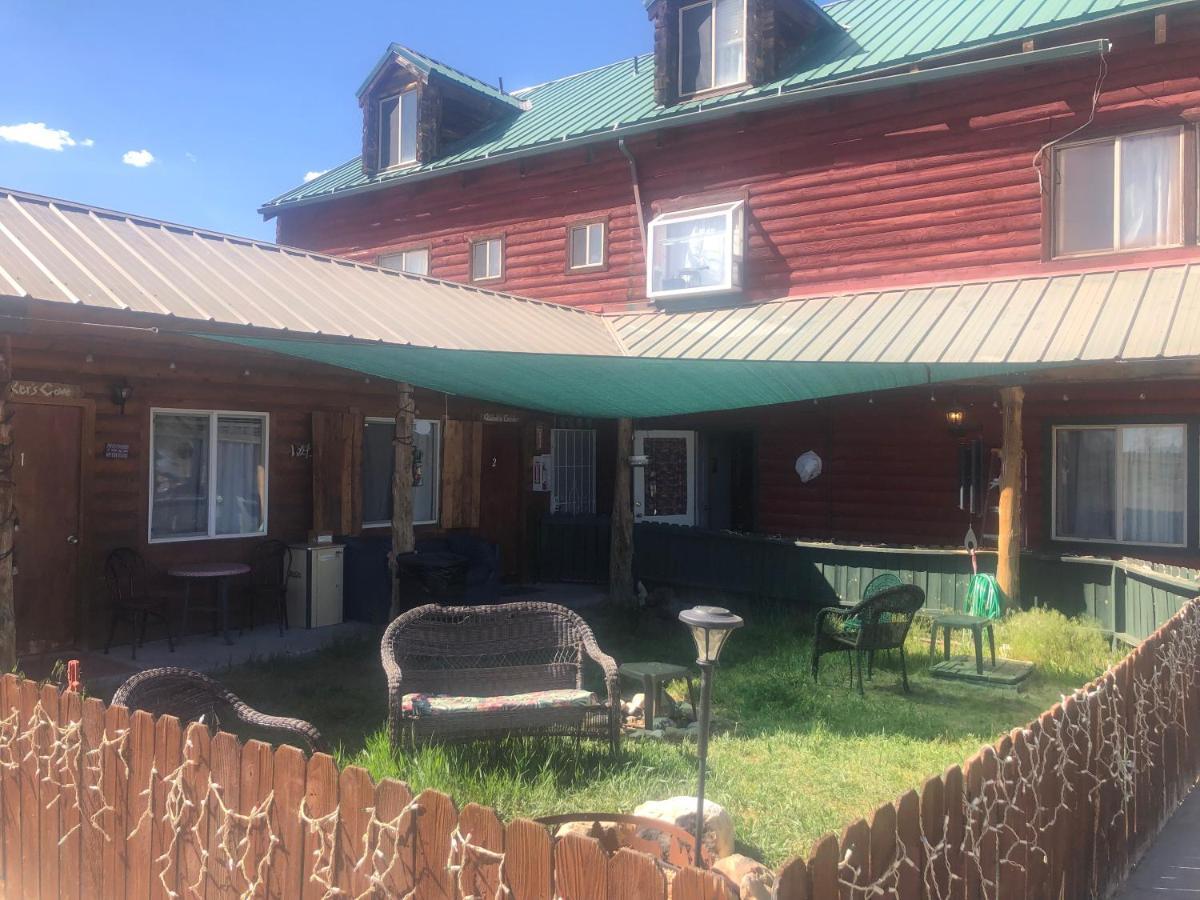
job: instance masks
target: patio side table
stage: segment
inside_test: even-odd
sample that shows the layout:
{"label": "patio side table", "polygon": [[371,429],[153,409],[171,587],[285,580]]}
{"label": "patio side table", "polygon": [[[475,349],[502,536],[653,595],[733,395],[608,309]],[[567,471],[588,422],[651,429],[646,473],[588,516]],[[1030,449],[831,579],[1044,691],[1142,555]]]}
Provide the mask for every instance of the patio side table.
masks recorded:
{"label": "patio side table", "polygon": [[249,565],[241,563],[202,563],[174,567],[168,570],[168,575],[184,579],[185,591],[181,640],[186,638],[190,599],[191,581],[198,579],[215,579],[218,605],[221,618],[221,628],[226,645],[233,643],[229,635],[229,578],[249,574],[251,570]]}
{"label": "patio side table", "polygon": [[957,613],[935,613],[932,617],[930,644],[930,659],[935,657],[937,638],[939,629],[943,630],[944,659],[949,660],[951,634],[953,630],[971,630],[973,638],[977,674],[983,675],[983,652],[982,648],[983,634],[986,629],[989,645],[992,669],[996,667],[996,656],[993,621],[987,618]]}
{"label": "patio side table", "polygon": [[696,703],[692,671],[686,667],[662,662],[634,662],[621,665],[618,670],[620,676],[642,685],[644,697],[644,722],[647,730],[652,729],[661,690],[667,682],[681,678],[687,680],[689,700],[696,712]]}

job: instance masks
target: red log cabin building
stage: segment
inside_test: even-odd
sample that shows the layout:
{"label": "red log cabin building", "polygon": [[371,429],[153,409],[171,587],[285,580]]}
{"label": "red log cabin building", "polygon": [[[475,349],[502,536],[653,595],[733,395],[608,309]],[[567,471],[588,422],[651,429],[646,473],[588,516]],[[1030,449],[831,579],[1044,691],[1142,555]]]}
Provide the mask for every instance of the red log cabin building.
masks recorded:
{"label": "red log cabin building", "polygon": [[109,619],[100,569],[109,549],[132,545],[160,570],[182,562],[246,558],[265,536],[301,541],[312,531],[385,538],[398,384],[416,385],[415,529],[418,538],[464,531],[500,545],[505,578],[537,577],[536,535],[543,518],[603,516],[613,508],[618,418],[636,420],[633,504],[637,520],[848,542],[959,546],[967,529],[995,533],[992,452],[1015,434],[1001,412],[1016,413],[1025,435],[1008,476],[1026,484],[1023,539],[1028,548],[1200,563],[1200,277],[1197,122],[1200,117],[1200,3],[1143,0],[843,1],[822,7],[805,0],[652,0],[647,8],[654,53],[510,94],[403,46],[392,44],[360,88],[361,154],[261,208],[279,224],[276,246],[0,189],[0,331],[8,337],[18,530],[16,540],[18,643],[24,651],[102,639]]}
{"label": "red log cabin building", "polygon": [[[1197,122],[1200,117],[1200,3],[905,0],[842,0],[823,7],[801,0],[647,0],[653,53],[508,94],[398,44],[390,47],[357,93],[363,116],[361,155],[264,205],[281,243],[592,310],[608,318],[629,355],[717,362],[1028,364],[1024,409],[1025,546],[1200,563],[1197,461],[1200,454],[1191,308],[1197,301]],[[959,546],[968,528],[993,533],[990,457],[1002,440],[996,379],[969,378],[945,384],[765,406],[752,390],[721,413],[639,419],[637,451],[653,457],[635,479],[636,518],[827,540]],[[560,471],[551,507],[562,514],[608,509],[612,423],[564,421],[554,439],[597,447],[598,474]],[[982,471],[972,513],[962,468]],[[703,370],[716,390],[721,369]]]}

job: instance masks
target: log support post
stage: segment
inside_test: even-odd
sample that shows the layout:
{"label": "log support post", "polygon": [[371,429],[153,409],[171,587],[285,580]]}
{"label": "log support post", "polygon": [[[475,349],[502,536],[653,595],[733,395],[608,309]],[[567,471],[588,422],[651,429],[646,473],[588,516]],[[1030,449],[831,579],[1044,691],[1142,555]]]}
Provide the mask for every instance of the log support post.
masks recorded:
{"label": "log support post", "polygon": [[12,377],[11,362],[11,340],[6,334],[0,344],[0,672],[12,672],[17,666],[16,646],[13,553],[16,521],[13,440],[11,418],[12,412],[7,400]]}
{"label": "log support post", "polygon": [[1024,392],[1022,387],[1010,387],[1000,390],[1003,434],[999,502],[997,581],[1010,608],[1016,608],[1020,602],[1020,559],[1022,540],[1021,528],[1023,496],[1023,452],[1022,415]]}
{"label": "log support post", "polygon": [[631,605],[634,600],[633,557],[633,503],[631,481],[632,471],[630,461],[633,451],[633,420],[628,418],[620,418],[617,423],[617,446],[613,501],[611,520],[609,594],[610,603],[619,606]]}
{"label": "log support post", "polygon": [[414,550],[415,544],[413,521],[413,484],[414,416],[415,407],[412,385],[401,382],[398,386],[397,408],[395,417],[394,450],[394,467],[392,483],[392,549],[389,559],[392,586],[391,595],[391,619],[396,618],[400,613],[401,598],[399,576],[400,572],[399,557]]}

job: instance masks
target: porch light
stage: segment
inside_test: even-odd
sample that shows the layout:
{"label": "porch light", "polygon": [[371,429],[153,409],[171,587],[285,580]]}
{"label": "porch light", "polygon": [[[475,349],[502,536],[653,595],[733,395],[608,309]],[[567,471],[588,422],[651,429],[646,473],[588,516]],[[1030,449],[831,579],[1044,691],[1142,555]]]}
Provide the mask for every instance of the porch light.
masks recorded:
{"label": "porch light", "polygon": [[697,662],[701,669],[701,691],[699,717],[698,753],[699,763],[697,798],[697,815],[695,827],[695,865],[701,868],[704,826],[704,801],[708,744],[710,726],[711,692],[713,669],[723,647],[732,632],[743,625],[742,619],[722,607],[698,606],[679,613],[679,619],[688,627],[697,649]]}
{"label": "porch light", "polygon": [[132,396],[133,390],[127,381],[112,386],[112,402],[119,407],[121,416],[125,414],[125,406],[127,402]]}
{"label": "porch light", "polygon": [[952,431],[961,431],[965,427],[966,419],[966,413],[962,406],[954,405],[946,411],[945,416],[947,424]]}

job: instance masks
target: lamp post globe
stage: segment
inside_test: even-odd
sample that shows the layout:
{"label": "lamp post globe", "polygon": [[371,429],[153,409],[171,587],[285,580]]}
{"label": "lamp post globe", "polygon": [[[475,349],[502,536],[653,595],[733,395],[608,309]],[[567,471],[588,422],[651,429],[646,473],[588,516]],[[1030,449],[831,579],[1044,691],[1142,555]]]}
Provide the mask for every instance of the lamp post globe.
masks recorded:
{"label": "lamp post globe", "polygon": [[702,867],[702,855],[704,824],[704,800],[709,730],[710,726],[712,674],[715,664],[730,634],[745,623],[740,617],[721,607],[709,606],[698,606],[681,612],[678,617],[688,628],[697,648],[697,663],[701,670],[701,694],[698,715],[699,730],[698,739],[698,754],[699,764],[695,834],[694,862],[697,867]]}

